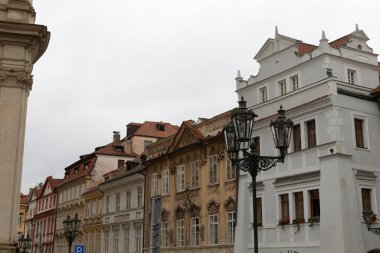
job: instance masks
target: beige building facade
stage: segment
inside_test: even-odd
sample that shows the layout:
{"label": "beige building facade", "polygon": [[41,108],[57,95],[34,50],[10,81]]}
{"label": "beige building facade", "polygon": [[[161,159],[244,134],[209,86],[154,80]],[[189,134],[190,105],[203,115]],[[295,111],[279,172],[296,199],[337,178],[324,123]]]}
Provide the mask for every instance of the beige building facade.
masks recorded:
{"label": "beige building facade", "polygon": [[45,26],[35,25],[35,12],[30,1],[0,0],[0,58],[1,62],[0,69],[0,120],[1,124],[0,131],[0,171],[2,176],[0,179],[0,221],[2,221],[2,225],[0,229],[0,253],[14,252],[16,248],[15,244],[17,232],[17,224],[21,183],[22,168],[27,102],[30,91],[33,83],[32,72],[33,66],[45,51],[48,45],[50,34]]}
{"label": "beige building facade", "polygon": [[222,132],[223,128],[230,120],[229,111],[208,120],[202,120],[197,123],[190,121],[183,122],[177,134],[174,136],[152,144],[148,148],[148,157],[146,164],[145,224],[144,243],[144,252],[149,252],[150,242],[150,217],[152,209],[151,203],[152,197],[160,196],[162,200],[162,207],[160,231],[160,242],[161,252],[232,252],[235,238],[236,208],[236,170],[229,161],[226,151]]}

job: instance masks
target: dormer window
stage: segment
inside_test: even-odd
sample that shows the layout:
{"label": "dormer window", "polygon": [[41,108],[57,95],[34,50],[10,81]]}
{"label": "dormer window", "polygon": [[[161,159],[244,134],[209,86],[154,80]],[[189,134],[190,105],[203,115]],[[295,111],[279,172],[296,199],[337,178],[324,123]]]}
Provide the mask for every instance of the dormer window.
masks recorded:
{"label": "dormer window", "polygon": [[361,50],[362,50],[362,45],[358,44],[358,49]]}
{"label": "dormer window", "polygon": [[165,125],[163,124],[157,124],[156,126],[159,131],[165,131]]}
{"label": "dormer window", "polygon": [[267,87],[263,87],[259,89],[260,102],[262,103],[267,101]]}
{"label": "dormer window", "polygon": [[69,176],[69,172],[66,172],[65,174],[65,178],[68,178]]}
{"label": "dormer window", "polygon": [[356,71],[351,69],[349,69],[347,70],[348,78],[348,83],[352,84],[356,84],[357,83],[356,80]]}
{"label": "dormer window", "polygon": [[78,168],[74,168],[74,175],[77,175],[78,173],[78,169],[80,168],[76,167]]}
{"label": "dormer window", "polygon": [[89,164],[87,162],[84,166],[84,169],[85,171],[89,168]]}
{"label": "dormer window", "polygon": [[285,79],[278,82],[279,86],[279,92],[281,96],[286,94],[286,80]]}
{"label": "dormer window", "polygon": [[292,91],[298,90],[299,87],[298,82],[298,75],[293,75],[295,76],[290,77],[291,87],[292,87]]}

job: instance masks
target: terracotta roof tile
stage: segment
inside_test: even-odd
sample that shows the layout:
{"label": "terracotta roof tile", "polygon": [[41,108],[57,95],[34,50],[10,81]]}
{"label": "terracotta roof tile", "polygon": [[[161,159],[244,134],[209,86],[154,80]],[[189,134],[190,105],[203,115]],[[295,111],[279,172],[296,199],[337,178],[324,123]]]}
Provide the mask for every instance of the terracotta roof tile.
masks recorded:
{"label": "terracotta roof tile", "polygon": [[103,146],[102,146],[95,148],[95,152],[93,153],[105,155],[125,156],[130,156],[134,157],[138,156],[134,153],[130,154],[128,154],[124,151],[124,147],[121,142],[113,142]]}
{"label": "terracotta roof tile", "polygon": [[334,48],[336,48],[340,47],[344,45],[348,42],[349,38],[349,36],[347,35],[345,36],[340,38],[329,43],[330,46]]}
{"label": "terracotta roof tile", "polygon": [[[93,168],[94,168],[96,160],[97,156],[96,158],[95,152],[83,158],[69,166],[65,168],[65,176],[62,180],[58,186],[60,186],[67,183],[72,181],[80,177],[90,175]],[[75,170],[77,170],[76,174]]]}
{"label": "terracotta roof tile", "polygon": [[303,56],[305,54],[310,53],[316,49],[317,47],[317,46],[305,43],[300,43],[298,46],[298,56]]}
{"label": "terracotta roof tile", "polygon": [[[170,136],[176,134],[179,128],[180,127],[164,122],[159,122],[145,121],[136,131],[132,136],[143,136],[161,138],[165,138]],[[163,126],[163,130],[160,129],[159,126]]]}
{"label": "terracotta roof tile", "polygon": [[[304,43],[300,43],[298,46],[297,51],[298,49],[298,56],[302,56],[305,54],[306,54],[313,52],[316,48],[317,50],[318,46],[310,44]],[[329,43],[330,46],[334,48],[338,48],[345,45],[348,41],[349,39],[349,35],[347,35],[345,36],[340,38]]]}
{"label": "terracotta roof tile", "polygon": [[21,193],[20,196],[20,204],[28,204],[30,197],[29,193],[28,195],[25,195]]}

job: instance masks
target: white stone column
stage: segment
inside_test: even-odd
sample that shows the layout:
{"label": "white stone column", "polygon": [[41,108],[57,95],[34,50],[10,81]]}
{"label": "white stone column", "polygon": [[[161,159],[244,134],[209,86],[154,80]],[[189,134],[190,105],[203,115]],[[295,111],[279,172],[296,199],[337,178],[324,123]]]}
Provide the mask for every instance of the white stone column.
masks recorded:
{"label": "white stone column", "polygon": [[30,1],[26,0],[0,0],[0,176],[0,220],[1,224],[0,229],[0,253],[11,252],[15,252],[15,246],[19,200],[21,184],[22,168],[27,102],[28,96],[32,86],[32,71],[33,65],[46,50],[49,40],[50,35],[45,26],[34,25],[35,13]]}
{"label": "white stone column", "polygon": [[360,218],[357,196],[355,186],[351,160],[351,156],[342,154],[331,154],[326,156],[320,157],[321,178],[320,193],[320,208],[321,212],[320,233],[320,252],[349,253],[353,253],[364,252],[364,248],[362,234],[362,228]]}

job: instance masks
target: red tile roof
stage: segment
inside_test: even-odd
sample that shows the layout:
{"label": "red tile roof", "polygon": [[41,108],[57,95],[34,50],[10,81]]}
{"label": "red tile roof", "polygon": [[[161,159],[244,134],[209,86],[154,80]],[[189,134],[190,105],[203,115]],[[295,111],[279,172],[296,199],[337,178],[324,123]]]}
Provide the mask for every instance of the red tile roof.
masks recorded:
{"label": "red tile roof", "polygon": [[[146,121],[131,135],[134,136],[142,136],[160,138],[165,138],[170,136],[176,134],[179,128],[180,127],[164,122],[158,122]],[[164,130],[160,130],[159,126],[163,126]]]}
{"label": "red tile roof", "polygon": [[28,204],[30,197],[29,193],[28,195],[25,195],[21,193],[20,196],[20,204]]}
{"label": "red tile roof", "polygon": [[305,43],[300,43],[298,46],[298,54],[299,56],[303,56],[305,54],[310,53],[316,49],[317,47],[317,46]]}
{"label": "red tile roof", "polygon": [[[307,54],[313,52],[318,46],[310,44],[304,43],[300,43],[298,46],[298,56],[302,56],[305,54]],[[347,35],[345,36],[340,38],[329,43],[330,46],[334,48],[338,48],[345,45],[348,41],[349,39],[349,35]]]}
{"label": "red tile roof", "polygon": [[[81,159],[76,162],[65,168],[65,176],[60,183],[59,186],[63,185],[76,179],[83,176],[87,176],[91,174],[93,168],[94,168],[96,160],[97,156],[96,158],[95,152],[91,154],[86,156],[81,158]],[[77,171],[75,175],[75,170],[77,170]]]}
{"label": "red tile roof", "polygon": [[138,155],[134,153],[129,154],[125,153],[124,148],[124,147],[121,142],[113,142],[103,146],[102,146],[95,148],[95,152],[93,153],[105,155],[124,156],[130,156],[135,157]]}

